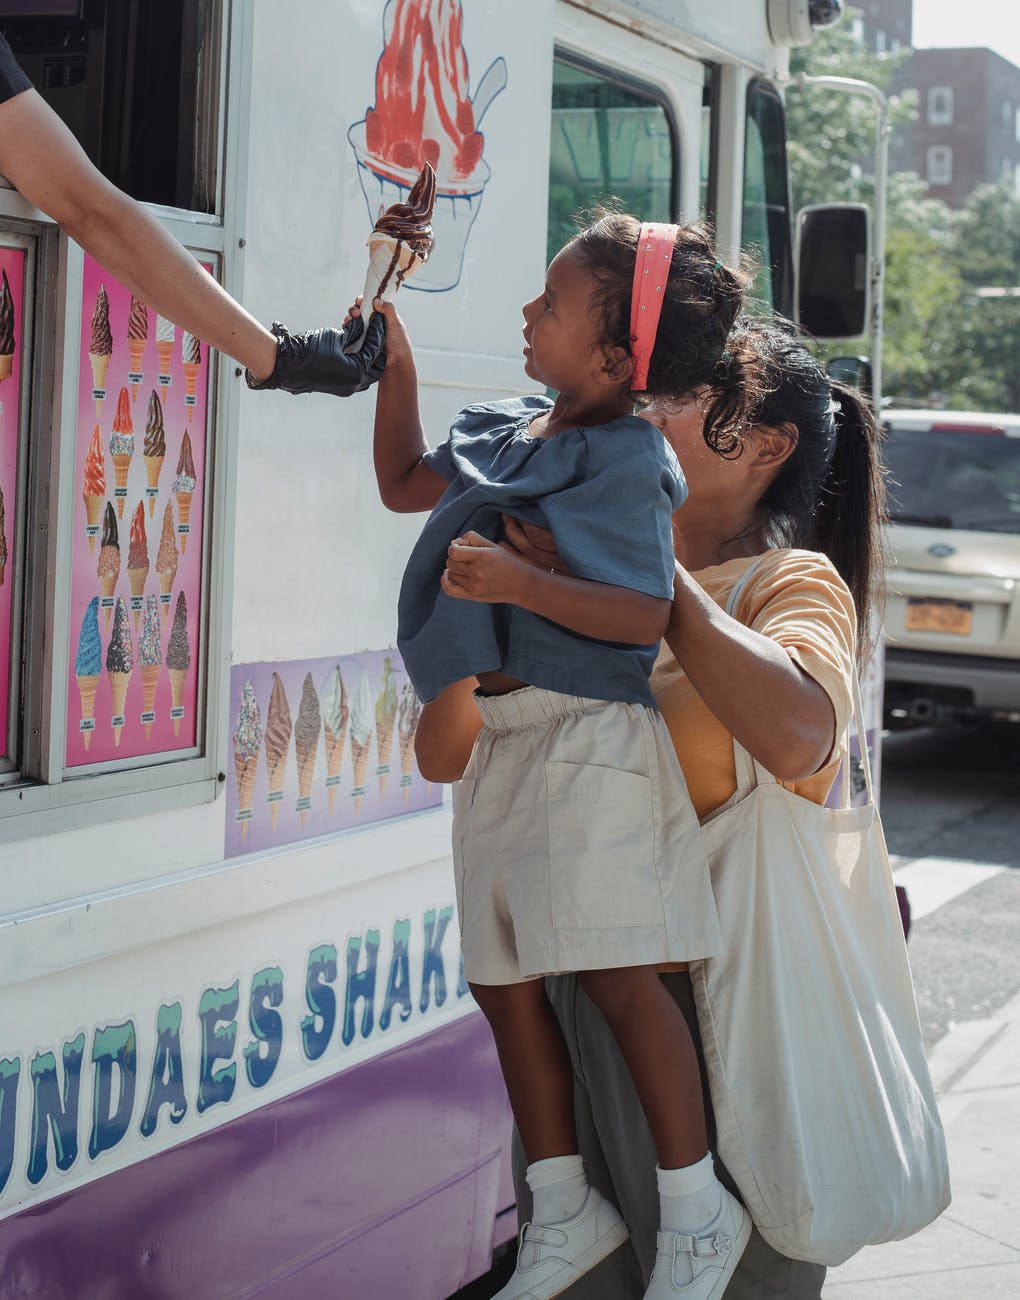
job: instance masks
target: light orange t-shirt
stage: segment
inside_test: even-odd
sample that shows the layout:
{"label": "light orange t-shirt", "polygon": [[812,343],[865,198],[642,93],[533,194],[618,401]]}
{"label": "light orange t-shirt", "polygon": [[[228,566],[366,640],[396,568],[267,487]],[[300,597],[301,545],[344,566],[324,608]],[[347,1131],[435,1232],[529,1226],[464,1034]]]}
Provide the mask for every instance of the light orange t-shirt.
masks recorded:
{"label": "light orange t-shirt", "polygon": [[[848,722],[852,712],[852,670],[857,622],[850,592],[828,558],[817,552],[786,549],[767,552],[741,592],[733,617],[782,646],[798,666],[822,687],[832,702],[836,723],[836,739],[829,763],[812,776],[800,781],[782,783],[801,796],[823,804],[836,776],[845,746]],[[726,801],[736,790],[732,737],[699,696],[664,642],[651,677],[651,687],[669,730],[699,819]],[[692,578],[723,608],[733,588],[755,559],[741,558],[691,574]]]}

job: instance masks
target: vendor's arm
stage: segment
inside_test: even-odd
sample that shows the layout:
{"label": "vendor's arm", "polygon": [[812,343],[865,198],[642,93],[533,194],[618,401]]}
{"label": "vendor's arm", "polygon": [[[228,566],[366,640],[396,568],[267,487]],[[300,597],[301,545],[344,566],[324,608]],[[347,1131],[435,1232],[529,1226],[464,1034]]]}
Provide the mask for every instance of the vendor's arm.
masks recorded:
{"label": "vendor's arm", "polygon": [[447,481],[424,462],[424,457],[429,448],[421,423],[418,396],[418,381],[412,347],[404,325],[391,304],[377,301],[376,309],[385,319],[387,345],[386,366],[377,388],[374,434],[374,462],[380,496],[384,505],[395,512],[408,513],[432,510],[446,489]]}
{"label": "vendor's arm", "polygon": [[670,601],[622,587],[586,580],[541,569],[505,548],[470,532],[450,545],[446,569],[442,578],[443,590],[452,597],[491,603],[504,603],[516,605],[587,637],[624,644],[649,645],[662,638],[669,617]]}
{"label": "vendor's arm", "polygon": [[423,706],[415,735],[415,754],[419,770],[428,781],[448,783],[461,778],[483,721],[474,698],[476,678],[468,678],[453,684]]}
{"label": "vendor's arm", "polygon": [[278,340],[230,297],[149,211],[114,186],[93,166],[69,130],[35,90],[27,90],[0,104],[0,172],[34,205],[46,213],[126,287],[167,319],[244,364],[256,377],[263,378],[273,372]]}
{"label": "vendor's arm", "polygon": [[832,701],[820,684],[799,667],[779,643],[728,616],[678,563],[673,606],[665,636],[671,652],[707,706],[739,743],[779,780],[796,781],[811,775],[822,767],[834,747],[836,722]]}

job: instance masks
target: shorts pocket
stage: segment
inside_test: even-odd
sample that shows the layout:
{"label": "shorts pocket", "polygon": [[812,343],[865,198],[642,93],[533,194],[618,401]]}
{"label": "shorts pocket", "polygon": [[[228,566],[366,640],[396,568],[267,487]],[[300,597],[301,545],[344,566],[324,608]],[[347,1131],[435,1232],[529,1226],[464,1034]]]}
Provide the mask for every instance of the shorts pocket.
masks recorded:
{"label": "shorts pocket", "polygon": [[457,910],[460,927],[462,934],[465,921],[464,908],[465,842],[470,821],[470,815],[478,782],[476,778],[462,778],[454,784],[452,795],[453,816],[452,821],[452,855],[454,870]]}
{"label": "shorts pocket", "polygon": [[661,893],[654,858],[654,819],[652,781],[647,776],[610,768],[546,761],[548,800],[552,922],[557,929],[600,929],[663,925]]}

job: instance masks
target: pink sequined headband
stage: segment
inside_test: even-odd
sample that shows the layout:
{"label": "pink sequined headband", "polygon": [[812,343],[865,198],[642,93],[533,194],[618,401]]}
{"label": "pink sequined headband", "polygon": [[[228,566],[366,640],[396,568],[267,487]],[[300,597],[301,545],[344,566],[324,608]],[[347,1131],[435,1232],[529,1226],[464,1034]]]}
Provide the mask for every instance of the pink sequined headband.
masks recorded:
{"label": "pink sequined headband", "polygon": [[637,392],[646,391],[649,365],[654,345],[679,225],[663,223],[643,223],[640,230],[634,274],[630,328],[632,353],[635,363],[629,390]]}

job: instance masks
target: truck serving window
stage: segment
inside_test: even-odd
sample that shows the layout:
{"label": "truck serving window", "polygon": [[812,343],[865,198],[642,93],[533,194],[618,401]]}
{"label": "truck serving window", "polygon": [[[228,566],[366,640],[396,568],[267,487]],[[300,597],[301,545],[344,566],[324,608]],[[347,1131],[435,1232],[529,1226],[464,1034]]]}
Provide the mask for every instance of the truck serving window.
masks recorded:
{"label": "truck serving window", "polygon": [[217,211],[220,120],[221,0],[85,0],[40,4],[25,0],[0,2],[0,28],[38,91],[73,132],[94,164],[114,183],[138,200],[205,213]]}
{"label": "truck serving window", "polygon": [[549,260],[575,232],[574,213],[614,196],[630,211],[648,221],[670,221],[675,211],[679,180],[679,154],[676,129],[664,99],[652,88],[630,83],[561,54],[554,61],[552,97],[548,240]]}
{"label": "truck serving window", "polygon": [[754,289],[754,296],[768,311],[790,316],[792,309],[792,263],[790,233],[790,191],[786,160],[785,119],[782,101],[776,89],[767,82],[756,80],[750,84],[747,95],[742,245],[761,260],[761,271]]}

